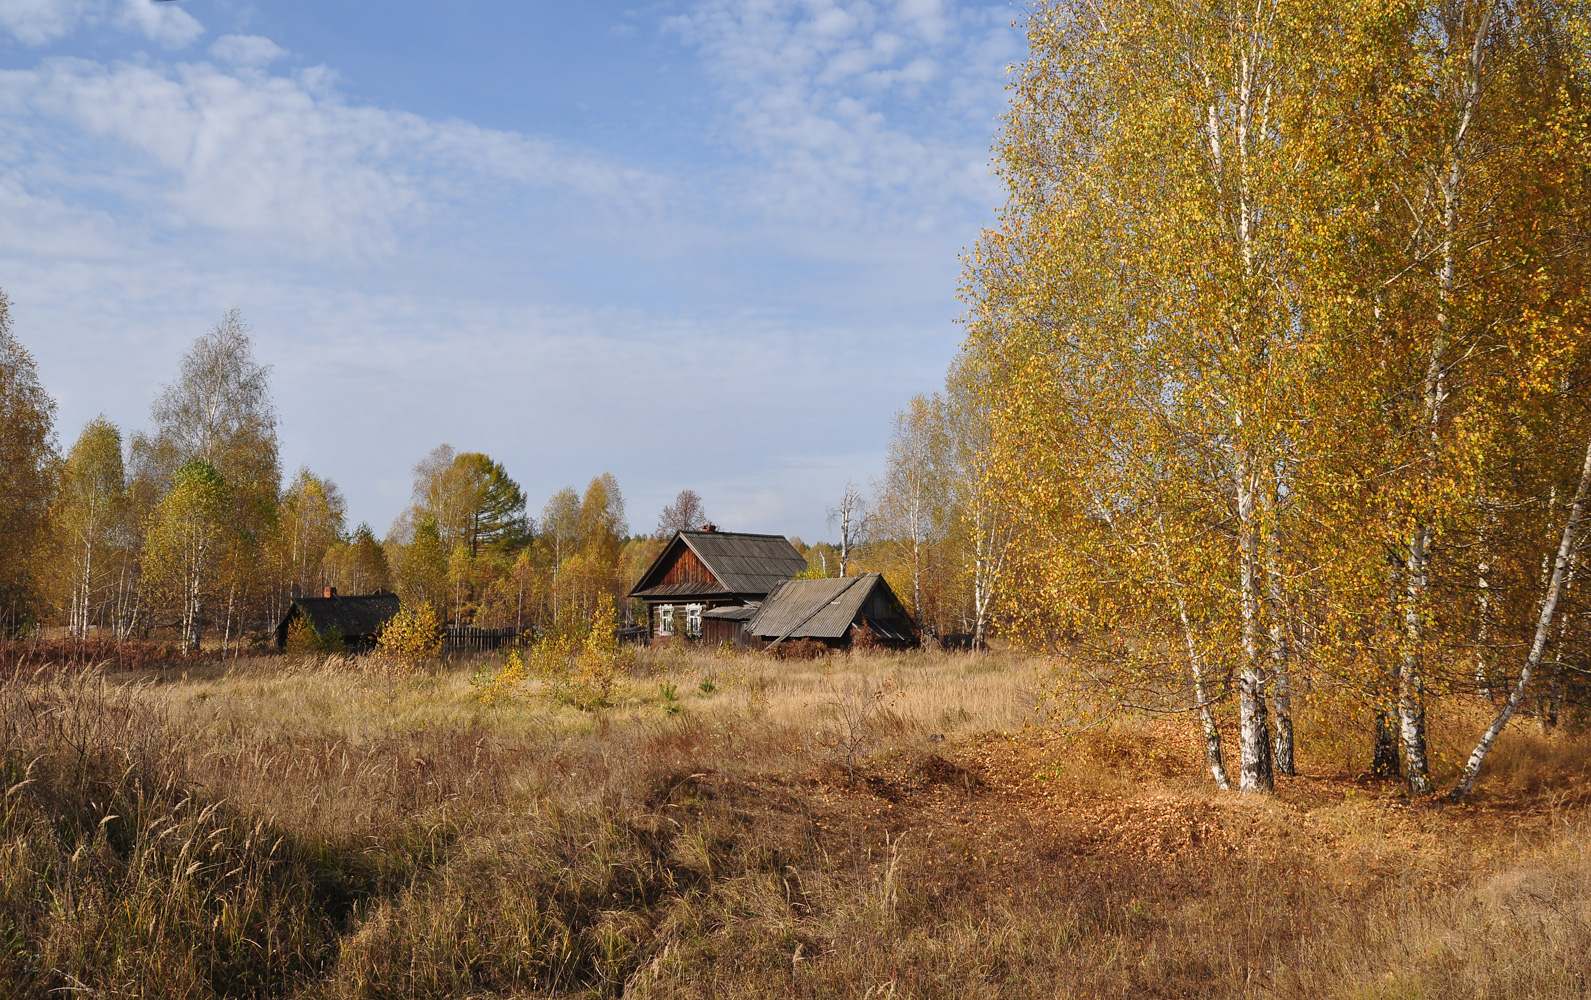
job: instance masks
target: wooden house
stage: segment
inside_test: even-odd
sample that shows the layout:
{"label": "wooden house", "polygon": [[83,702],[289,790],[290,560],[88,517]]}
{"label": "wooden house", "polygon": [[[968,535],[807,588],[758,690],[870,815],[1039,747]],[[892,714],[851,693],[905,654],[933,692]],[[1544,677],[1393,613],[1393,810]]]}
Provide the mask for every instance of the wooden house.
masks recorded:
{"label": "wooden house", "polygon": [[338,596],[336,588],[327,588],[321,598],[295,597],[274,632],[277,649],[285,649],[290,629],[294,621],[306,617],[320,635],[339,634],[349,650],[373,649],[380,628],[400,610],[400,601],[397,595],[382,591],[366,595]]}
{"label": "wooden house", "polygon": [[754,643],[765,647],[790,640],[811,639],[835,648],[848,648],[859,642],[895,648],[914,647],[920,643],[919,631],[881,574],[871,573],[853,577],[786,581],[771,592],[747,622],[744,630]]}
{"label": "wooden house", "polygon": [[743,627],[769,592],[806,569],[806,561],[784,536],[719,531],[709,525],[701,531],[678,531],[628,594],[646,603],[648,636],[656,639],[681,633],[713,644],[746,642]]}

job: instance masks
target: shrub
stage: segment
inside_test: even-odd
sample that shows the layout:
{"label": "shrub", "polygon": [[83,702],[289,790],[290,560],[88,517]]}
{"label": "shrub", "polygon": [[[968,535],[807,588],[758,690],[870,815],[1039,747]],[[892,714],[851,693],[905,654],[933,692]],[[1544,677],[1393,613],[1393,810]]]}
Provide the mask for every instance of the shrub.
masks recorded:
{"label": "shrub", "polygon": [[525,681],[534,676],[543,681],[543,693],[552,700],[588,711],[611,705],[625,675],[634,667],[635,650],[619,643],[614,625],[614,601],[604,596],[590,621],[573,608],[560,616],[554,627],[528,645],[528,657],[511,650],[502,669],[478,684],[480,700],[488,705],[509,697]]}
{"label": "shrub", "polygon": [[503,668],[495,673],[484,677],[479,683],[472,677],[472,681],[479,689],[479,698],[482,703],[490,705],[509,697],[521,683],[528,679],[529,671],[521,652],[516,648],[509,651]]}
{"label": "shrub", "polygon": [[284,651],[289,655],[301,656],[323,654],[341,654],[348,651],[339,627],[333,625],[323,632],[317,629],[307,615],[300,614],[289,626]]}
{"label": "shrub", "polygon": [[815,659],[829,655],[832,651],[829,646],[819,640],[804,637],[783,642],[770,651],[775,657],[783,659]]}
{"label": "shrub", "polygon": [[417,609],[403,608],[382,627],[376,642],[378,653],[388,660],[408,666],[439,657],[442,650],[444,634],[443,627],[434,610],[429,604],[421,604]]}
{"label": "shrub", "polygon": [[608,706],[633,660],[633,651],[620,645],[613,624],[615,618],[612,598],[605,597],[600,600],[595,616],[580,629],[571,629],[536,645],[533,650],[534,660],[551,696],[557,700],[587,710]]}

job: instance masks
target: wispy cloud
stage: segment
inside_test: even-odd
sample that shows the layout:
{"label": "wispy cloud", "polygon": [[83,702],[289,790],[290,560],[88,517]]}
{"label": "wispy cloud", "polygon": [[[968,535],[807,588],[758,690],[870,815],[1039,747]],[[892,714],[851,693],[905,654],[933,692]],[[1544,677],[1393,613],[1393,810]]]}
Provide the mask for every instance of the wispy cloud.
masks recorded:
{"label": "wispy cloud", "polygon": [[230,34],[218,38],[209,48],[210,55],[220,62],[239,66],[263,67],[288,56],[287,51],[267,37],[256,35]]}
{"label": "wispy cloud", "polygon": [[0,0],[0,30],[24,45],[41,46],[69,35],[82,27],[104,27],[134,33],[165,48],[178,49],[192,43],[204,33],[202,23],[173,3],[158,3],[153,0]]}
{"label": "wispy cloud", "polygon": [[762,168],[756,186],[744,193],[768,209],[790,217],[850,227],[860,224],[899,225],[905,215],[919,228],[935,228],[945,210],[982,213],[998,195],[988,178],[987,148],[1000,98],[1001,68],[1015,56],[1016,44],[1003,6],[949,8],[940,0],[902,0],[896,4],[863,0],[708,0],[668,22],[666,27],[701,52],[723,90],[729,108],[719,135],[723,142],[755,156]]}
{"label": "wispy cloud", "polygon": [[550,142],[455,121],[435,122],[414,114],[349,103],[339,91],[333,74],[321,67],[272,76],[261,68],[280,51],[265,37],[228,36],[216,42],[215,54],[240,65],[119,63],[110,65],[79,59],[50,58],[35,69],[0,73],[0,112],[11,124],[0,141],[3,171],[14,190],[41,194],[78,186],[78,193],[120,198],[122,216],[158,211],[145,222],[167,229],[196,229],[249,236],[308,257],[366,256],[388,252],[401,233],[422,223],[456,199],[481,193],[481,185],[501,181],[524,187],[569,189],[613,203],[635,204],[656,199],[660,181],[643,171],[621,168]]}

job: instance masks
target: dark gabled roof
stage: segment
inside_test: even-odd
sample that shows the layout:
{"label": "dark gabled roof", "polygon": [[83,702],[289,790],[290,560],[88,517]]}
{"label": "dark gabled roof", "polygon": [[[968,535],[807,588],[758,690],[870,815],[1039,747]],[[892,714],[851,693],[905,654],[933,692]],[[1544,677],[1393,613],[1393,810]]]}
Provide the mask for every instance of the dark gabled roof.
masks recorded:
{"label": "dark gabled roof", "polygon": [[630,596],[647,598],[681,595],[706,595],[716,593],[712,585],[671,584],[667,593],[653,581],[662,577],[677,554],[677,547],[684,546],[693,551],[717,581],[723,593],[759,597],[806,569],[806,561],[784,536],[720,531],[679,531],[630,592]]}
{"label": "dark gabled roof", "polygon": [[278,627],[279,632],[295,611],[307,615],[317,632],[327,635],[333,627],[347,640],[374,636],[386,622],[399,611],[400,601],[397,595],[383,592],[367,595],[312,598],[293,598],[291,607]]}
{"label": "dark gabled roof", "polygon": [[[880,574],[871,573],[855,577],[788,581],[768,596],[748,627],[750,634],[766,638],[778,637],[832,639],[842,638],[879,587],[888,593],[892,608],[899,605]],[[911,623],[891,617],[875,623],[871,618],[868,623],[891,639],[899,631],[910,635]]]}

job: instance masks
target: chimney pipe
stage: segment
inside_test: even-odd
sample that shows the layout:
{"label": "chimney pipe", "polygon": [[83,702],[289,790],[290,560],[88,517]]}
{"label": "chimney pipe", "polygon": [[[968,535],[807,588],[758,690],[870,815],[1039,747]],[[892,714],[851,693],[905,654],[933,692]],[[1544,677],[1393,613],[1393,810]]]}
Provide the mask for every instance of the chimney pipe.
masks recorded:
{"label": "chimney pipe", "polygon": [[329,586],[324,589],[323,597],[328,598],[337,598],[337,589]]}

